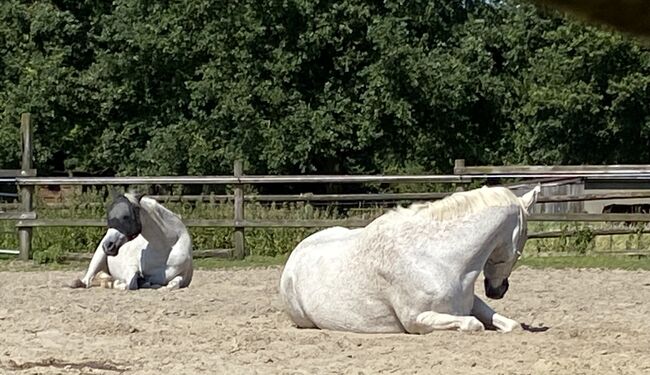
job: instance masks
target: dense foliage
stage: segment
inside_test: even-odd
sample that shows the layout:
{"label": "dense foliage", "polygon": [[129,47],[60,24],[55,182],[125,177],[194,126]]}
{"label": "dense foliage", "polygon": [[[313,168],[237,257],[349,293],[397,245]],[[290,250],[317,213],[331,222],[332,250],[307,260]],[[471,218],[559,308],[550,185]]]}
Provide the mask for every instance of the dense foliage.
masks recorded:
{"label": "dense foliage", "polygon": [[43,1],[3,0],[0,9],[0,169],[18,166],[18,121],[21,111],[31,111],[36,117],[36,166],[42,174],[74,169],[94,174],[230,174],[234,158],[244,158],[248,173],[348,173],[449,172],[455,158],[465,158],[469,164],[540,163],[648,163],[650,153],[650,50],[627,36],[583,24],[521,2],[466,0],[263,0],[214,1],[208,0],[147,1],[143,0],[55,0]]}

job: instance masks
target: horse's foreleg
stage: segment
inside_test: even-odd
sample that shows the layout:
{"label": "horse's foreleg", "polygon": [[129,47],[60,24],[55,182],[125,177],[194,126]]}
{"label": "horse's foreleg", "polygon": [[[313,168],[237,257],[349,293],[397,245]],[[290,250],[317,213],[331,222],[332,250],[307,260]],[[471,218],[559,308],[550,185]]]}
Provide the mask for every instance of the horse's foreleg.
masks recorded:
{"label": "horse's foreleg", "polygon": [[102,249],[100,244],[96,250],[92,258],[86,273],[82,279],[76,279],[69,285],[72,287],[82,287],[89,288],[92,286],[92,282],[95,275],[102,271],[108,271],[107,256]]}
{"label": "horse's foreleg", "polygon": [[480,331],[484,330],[484,326],[479,320],[472,316],[457,316],[430,311],[426,311],[418,314],[414,321],[403,324],[406,330],[410,333],[426,334],[436,330],[452,330],[457,329],[463,331]]}
{"label": "horse's foreleg", "polygon": [[474,296],[474,304],[471,313],[486,326],[493,326],[498,330],[504,332],[510,332],[521,327],[520,323],[505,317],[497,313],[478,296]]}

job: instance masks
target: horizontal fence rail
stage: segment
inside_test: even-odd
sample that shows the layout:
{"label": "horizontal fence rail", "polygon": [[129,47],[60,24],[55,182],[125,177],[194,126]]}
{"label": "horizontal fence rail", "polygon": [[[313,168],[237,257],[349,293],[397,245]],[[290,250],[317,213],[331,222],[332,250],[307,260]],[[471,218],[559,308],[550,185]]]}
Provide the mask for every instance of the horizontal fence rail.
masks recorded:
{"label": "horizontal fence rail", "polygon": [[13,169],[0,169],[0,178],[11,178],[29,176],[36,176],[37,172],[35,169],[17,169],[19,170]]}
{"label": "horizontal fence rail", "polygon": [[650,191],[644,192],[600,193],[573,195],[540,196],[537,203],[572,202],[601,200],[622,199],[627,199],[650,198]]}
{"label": "horizontal fence rail", "polygon": [[38,218],[36,212],[31,211],[33,212],[0,212],[0,220],[24,220],[34,219]]}
{"label": "horizontal fence rail", "polygon": [[[371,201],[406,201],[437,200],[453,194],[453,192],[432,192],[430,193],[377,193],[355,194],[310,194],[312,193],[289,195],[280,194],[268,195],[244,195],[244,200],[256,202],[337,202],[348,201],[352,202]],[[650,191],[646,192],[612,193],[603,193],[572,195],[540,196],[536,204],[548,203],[624,199],[650,198]],[[216,195],[210,194],[208,195],[147,195],[151,198],[163,203],[168,202],[215,202],[232,201],[235,195],[229,194]],[[16,209],[21,207],[21,203],[0,203],[0,208]],[[43,203],[48,207],[67,207],[66,203],[59,202],[53,203]],[[82,206],[101,206],[105,203],[95,202],[81,203]]]}
{"label": "horizontal fence rail", "polygon": [[598,214],[572,213],[560,213],[556,214],[550,213],[545,214],[531,214],[527,221],[565,222],[563,221],[582,222],[650,222],[650,214],[608,214],[610,213]]}
{"label": "horizontal fence rail", "polygon": [[[375,193],[353,194],[313,194],[309,193],[290,195],[277,194],[273,195],[244,195],[244,200],[248,201],[269,202],[284,202],[303,201],[328,202],[351,201],[380,201],[385,200],[389,201],[400,200],[434,200],[444,198],[452,193],[433,192],[431,193]],[[152,195],[148,196],[160,202],[178,202],[182,201],[195,202],[204,202],[233,200],[234,195],[189,195],[183,196]]]}
{"label": "horizontal fence rail", "polygon": [[[187,227],[197,227],[232,228],[236,227],[251,228],[321,228],[337,226],[354,227],[363,227],[370,223],[373,219],[346,219],[334,220],[330,219],[316,220],[245,220],[219,219],[188,219],[183,221]],[[26,221],[18,221],[16,227],[20,228],[27,227],[106,227],[106,219],[37,219]]]}
{"label": "horizontal fence rail", "polygon": [[487,174],[492,175],[512,173],[530,175],[544,174],[563,175],[569,174],[580,175],[596,173],[605,174],[627,174],[650,173],[650,165],[646,164],[639,164],[635,165],[631,164],[621,165],[554,165],[521,165],[499,166],[465,166],[465,159],[455,159],[454,174],[459,175],[483,175]]}
{"label": "horizontal fence rail", "polygon": [[[192,253],[193,258],[232,258],[233,249],[208,249],[206,250],[193,250]],[[84,252],[80,251],[70,251],[72,252],[67,252],[63,258],[69,261],[88,261],[92,259],[93,253]]]}
{"label": "horizontal fence rail", "polygon": [[[243,220],[221,219],[190,219],[182,220],[187,227],[206,227],[229,228],[237,227],[252,228],[322,228],[335,226],[354,227],[364,227],[375,219],[333,219],[311,220],[283,220],[279,219],[267,220]],[[528,221],[537,222],[650,222],[650,214],[592,214],[567,213],[563,214],[533,214],[528,217]],[[20,228],[25,227],[106,227],[106,219],[58,219],[41,219],[18,221],[16,226]]]}
{"label": "horizontal fence rail", "polygon": [[[558,174],[544,173],[529,174],[525,173],[497,173],[493,174],[432,175],[349,175],[345,176],[331,175],[261,176],[248,175],[239,177],[229,176],[208,176],[122,177],[20,177],[15,179],[18,184],[25,186],[48,185],[181,185],[214,184],[228,185],[235,184],[277,184],[300,183],[468,183],[475,180],[489,179],[546,178],[558,177]],[[616,180],[650,180],[650,172],[622,173],[566,173],[561,177],[572,178],[586,178]]]}
{"label": "horizontal fence rail", "polygon": [[556,238],[566,236],[573,236],[582,233],[587,232],[594,236],[605,235],[622,235],[627,234],[650,233],[650,228],[641,227],[641,228],[601,228],[577,230],[565,230],[543,231],[530,233],[527,238]]}
{"label": "horizontal fence rail", "polygon": [[300,183],[464,183],[469,182],[477,177],[467,178],[462,176],[450,175],[351,175],[344,176],[336,175],[309,175],[265,176],[246,175],[241,177],[229,176],[179,176],[151,177],[36,177],[16,178],[17,183],[21,185],[159,185],[219,184],[223,185],[242,184],[277,184]]}

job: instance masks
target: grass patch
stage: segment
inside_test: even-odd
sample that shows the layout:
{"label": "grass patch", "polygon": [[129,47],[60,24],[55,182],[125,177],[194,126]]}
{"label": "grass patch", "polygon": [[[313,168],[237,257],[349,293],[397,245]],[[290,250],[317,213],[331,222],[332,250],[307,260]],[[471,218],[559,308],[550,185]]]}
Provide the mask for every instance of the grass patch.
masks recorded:
{"label": "grass patch", "polygon": [[[241,260],[212,258],[194,259],[194,270],[205,270],[229,268],[239,268],[280,266],[285,264],[288,256],[261,256],[253,255]],[[55,263],[49,263],[41,264],[35,261],[25,261],[17,260],[15,256],[7,255],[0,255],[0,271],[30,272],[31,271],[79,271],[83,272],[89,266],[89,261],[71,261]]]}
{"label": "grass patch", "polygon": [[519,266],[527,266],[533,268],[553,268],[557,269],[574,268],[588,268],[611,269],[636,270],[650,270],[650,257],[646,256],[636,257],[638,256],[614,256],[592,255],[588,256],[576,255],[568,255],[566,256],[557,256],[529,257],[521,259],[518,263]]}
{"label": "grass patch", "polygon": [[5,271],[25,272],[36,271],[40,272],[47,271],[69,271],[73,270],[82,271],[88,267],[89,262],[82,262],[78,261],[58,263],[49,263],[41,264],[35,261],[25,261],[17,260],[15,256],[6,256],[0,256],[0,271]]}
{"label": "grass patch", "polygon": [[[632,256],[574,255],[558,256],[531,257],[523,258],[518,262],[518,266],[526,266],[539,269],[548,268],[560,269],[575,268],[589,268],[635,270],[650,270],[650,257],[646,256],[637,257]],[[194,259],[194,269],[201,270],[259,267],[272,267],[284,265],[288,256],[260,256],[252,255],[242,260],[220,259],[216,258]],[[0,271],[14,271],[18,272],[33,271],[48,271],[69,270],[83,271],[88,266],[88,262],[74,262],[39,264],[33,261],[20,261],[10,256],[0,256]]]}
{"label": "grass patch", "polygon": [[259,267],[277,266],[284,265],[287,259],[287,256],[257,256],[253,255],[241,260],[212,258],[196,259],[194,261],[194,269],[205,270],[225,268]]}

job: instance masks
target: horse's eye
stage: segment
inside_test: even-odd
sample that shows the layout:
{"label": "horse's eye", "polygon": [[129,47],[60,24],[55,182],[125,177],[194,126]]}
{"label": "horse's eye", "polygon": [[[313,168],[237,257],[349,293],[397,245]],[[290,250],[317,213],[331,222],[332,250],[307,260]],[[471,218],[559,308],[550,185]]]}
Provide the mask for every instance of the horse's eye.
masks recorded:
{"label": "horse's eye", "polygon": [[122,217],[122,220],[128,220],[129,218],[129,216],[126,216],[126,215]]}

